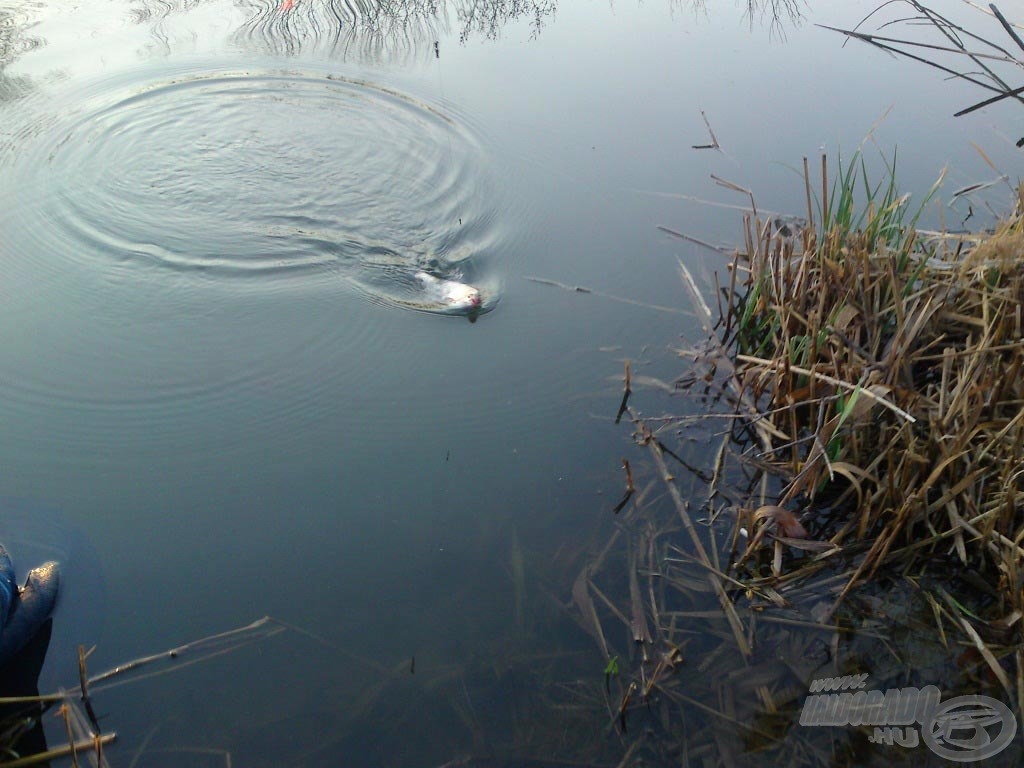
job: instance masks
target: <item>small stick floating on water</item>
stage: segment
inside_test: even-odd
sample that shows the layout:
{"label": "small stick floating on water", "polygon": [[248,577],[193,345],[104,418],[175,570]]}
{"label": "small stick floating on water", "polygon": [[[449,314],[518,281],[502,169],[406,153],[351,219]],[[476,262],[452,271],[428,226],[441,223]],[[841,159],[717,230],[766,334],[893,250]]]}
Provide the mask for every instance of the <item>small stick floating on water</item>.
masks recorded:
{"label": "small stick floating on water", "polygon": [[613,514],[617,514],[624,508],[635,492],[635,488],[631,468],[627,459],[623,458],[622,465],[626,473],[626,481],[627,487],[623,497],[613,510]]}
{"label": "small stick floating on water", "polygon": [[712,149],[721,151],[720,145],[711,127],[708,119],[704,110],[699,110],[704,121],[711,139],[711,144],[696,145],[692,145],[692,148],[697,149]]}
{"label": "small stick floating on water", "polygon": [[630,360],[625,360],[624,390],[623,394],[615,420],[615,424],[619,424],[622,416],[626,410],[628,405],[628,401],[631,394],[631,381]]}

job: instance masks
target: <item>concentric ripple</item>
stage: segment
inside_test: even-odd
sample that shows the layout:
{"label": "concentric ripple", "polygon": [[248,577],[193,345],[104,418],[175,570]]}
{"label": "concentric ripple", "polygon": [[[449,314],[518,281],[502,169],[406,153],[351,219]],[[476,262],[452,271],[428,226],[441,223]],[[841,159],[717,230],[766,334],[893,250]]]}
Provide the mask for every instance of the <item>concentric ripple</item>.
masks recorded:
{"label": "concentric ripple", "polygon": [[58,238],[57,254],[104,270],[114,265],[161,269],[222,279],[256,278],[271,286],[292,278],[329,273],[346,277],[387,302],[390,283],[386,273],[397,265],[459,261],[480,252],[487,238],[486,194],[480,194],[480,151],[471,134],[436,108],[398,92],[360,80],[300,73],[252,74],[242,72],[191,77],[160,83],[80,113],[72,123],[50,133],[19,166],[30,175],[17,181],[40,239]]}
{"label": "concentric ripple", "polygon": [[[498,299],[491,262],[499,244],[484,152],[464,120],[435,105],[362,80],[312,72],[178,71],[141,82],[137,71],[77,89],[63,102],[41,94],[18,105],[20,120],[0,142],[0,382],[5,392],[6,435],[22,456],[58,456],[62,462],[107,451],[119,444],[145,445],[155,458],[182,447],[201,445],[203,451],[244,450],[270,435],[296,441],[323,421],[325,412],[364,393],[395,399],[404,375],[430,365],[434,324],[411,323],[408,312],[380,312],[371,303],[418,310],[416,269],[470,281],[481,288],[488,309]],[[378,380],[388,368],[390,391]]]}

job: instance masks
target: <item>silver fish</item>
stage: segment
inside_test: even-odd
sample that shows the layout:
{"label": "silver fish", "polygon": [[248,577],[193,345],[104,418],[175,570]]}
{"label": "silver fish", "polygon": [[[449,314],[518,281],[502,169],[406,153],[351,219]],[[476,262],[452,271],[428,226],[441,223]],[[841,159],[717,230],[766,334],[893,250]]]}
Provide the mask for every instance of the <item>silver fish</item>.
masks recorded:
{"label": "silver fish", "polygon": [[436,304],[446,312],[457,313],[469,313],[479,310],[483,303],[480,291],[471,285],[453,280],[440,278],[423,271],[417,271],[414,276],[421,284],[427,303]]}

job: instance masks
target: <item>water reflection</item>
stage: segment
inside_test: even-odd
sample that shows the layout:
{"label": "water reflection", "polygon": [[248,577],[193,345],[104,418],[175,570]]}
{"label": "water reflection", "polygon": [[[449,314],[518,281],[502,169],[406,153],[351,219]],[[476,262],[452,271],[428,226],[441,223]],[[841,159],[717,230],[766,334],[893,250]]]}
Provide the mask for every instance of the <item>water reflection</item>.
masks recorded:
{"label": "water reflection", "polygon": [[331,1],[321,4],[285,0],[281,2],[262,3],[249,6],[250,17],[236,34],[236,42],[248,49],[285,54],[326,52],[337,58],[357,54],[364,58],[395,59],[442,55],[436,41],[457,29],[459,41],[463,43],[476,36],[493,40],[499,37],[503,28],[524,19],[529,20],[532,36],[538,35],[555,14],[556,0],[495,0],[483,3],[460,0],[401,0],[397,2]]}
{"label": "water reflection", "polygon": [[529,19],[533,36],[539,35],[546,23],[554,16],[557,4],[554,0],[495,0],[489,3],[470,2],[461,4],[455,11],[460,25],[459,40],[464,43],[474,34],[479,34],[489,39],[496,39],[505,25],[521,19]]}
{"label": "water reflection", "polygon": [[795,0],[746,0],[746,13],[752,27],[756,22],[768,27],[774,32],[784,34],[786,28],[797,24],[803,19],[803,9],[800,3]]}
{"label": "water reflection", "polygon": [[29,78],[12,76],[4,71],[8,65],[27,52],[39,47],[43,44],[43,40],[30,34],[33,18],[27,3],[10,7],[0,4],[0,103],[19,97],[30,89]]}
{"label": "water reflection", "polygon": [[[323,0],[236,0],[230,5],[219,0],[140,0],[123,11],[116,10],[117,18],[104,20],[106,33],[125,23],[148,27],[152,43],[165,52],[173,51],[176,41],[168,22],[205,9],[220,19],[238,19],[230,23],[229,33],[236,46],[246,51],[282,55],[318,55],[341,59],[402,61],[443,55],[437,41],[454,33],[462,44],[475,37],[498,40],[506,27],[522,22],[529,24],[530,38],[536,38],[555,17],[558,0]],[[47,44],[46,23],[61,14],[42,4],[0,5],[0,102],[22,95],[30,88],[30,79],[8,73],[9,66],[25,54]],[[744,11],[752,26],[757,22],[779,33],[802,19],[802,7],[794,0],[747,0]],[[709,14],[705,0],[669,0],[671,4]],[[194,38],[195,30],[186,30],[186,38]]]}
{"label": "water reflection", "polygon": [[394,3],[368,2],[364,0],[329,0],[323,3],[290,0],[253,3],[242,0],[248,18],[235,35],[235,42],[244,49],[279,54],[320,53],[343,58],[355,55],[365,58],[384,58],[399,59],[428,51],[430,45],[447,27],[446,8],[433,0],[408,0]]}
{"label": "water reflection", "polygon": [[441,55],[435,42],[456,28],[462,44],[476,35],[490,40],[498,38],[503,28],[523,19],[529,19],[532,35],[536,36],[554,15],[557,3],[553,0],[492,0],[488,3],[463,0],[398,0],[394,2],[366,0],[332,0],[316,4],[299,0],[273,1],[269,3],[245,4],[250,16],[235,38],[247,47],[280,53],[294,54],[301,50],[329,51],[332,55],[345,55],[355,50],[365,56],[393,59],[411,55]]}
{"label": "water reflection", "polygon": [[[436,40],[456,30],[462,44],[475,37],[496,41],[507,26],[523,21],[529,22],[531,39],[537,37],[554,18],[558,0],[491,0],[487,3],[468,0],[333,0],[320,4],[297,0],[272,0],[268,3],[244,4],[250,16],[236,36],[236,40],[247,48],[286,54],[315,51],[344,56],[357,52],[365,57],[392,59],[425,54],[441,55]],[[786,25],[798,23],[802,17],[800,4],[792,0],[747,0],[746,12],[751,24],[758,22],[781,32]],[[704,0],[694,0],[684,3],[698,10],[707,11]]]}

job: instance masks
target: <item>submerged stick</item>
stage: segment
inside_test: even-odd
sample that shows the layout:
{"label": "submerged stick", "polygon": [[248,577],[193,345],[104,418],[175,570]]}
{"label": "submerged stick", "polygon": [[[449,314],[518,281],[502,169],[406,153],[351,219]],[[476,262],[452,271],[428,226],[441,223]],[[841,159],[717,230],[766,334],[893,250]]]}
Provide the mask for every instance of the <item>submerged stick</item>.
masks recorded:
{"label": "submerged stick", "polygon": [[625,692],[621,701],[618,712],[618,719],[622,734],[627,733],[626,716],[627,710],[633,695],[637,688],[635,680],[629,686]]}
{"label": "submerged stick", "polygon": [[[115,667],[88,680],[88,684],[96,691],[96,683],[102,683],[162,661],[172,661],[195,654],[201,654],[193,658],[186,658],[178,667],[189,666],[209,658],[232,651],[250,642],[284,632],[285,628],[268,615],[248,625],[216,634],[162,652],[139,658],[122,665]],[[128,682],[134,679],[140,679],[163,673],[159,670],[142,675],[101,685],[99,689],[105,689]]]}
{"label": "submerged stick", "polygon": [[83,645],[78,645],[78,654],[79,676],[80,683],[81,699],[84,706],[94,733],[98,734],[102,732],[97,717],[91,703],[88,690],[88,678],[86,664],[86,659],[88,655]]}
{"label": "submerged stick", "polygon": [[[74,702],[69,700],[62,704],[60,710],[69,733],[69,744],[73,744],[83,740],[91,740],[93,749],[96,757],[90,761],[97,768],[108,768],[109,764],[103,758],[103,739],[96,724],[95,730],[91,728],[81,710]],[[77,766],[77,750],[72,750],[72,763]]]}
{"label": "submerged stick", "polygon": [[634,494],[636,490],[634,484],[630,465],[627,459],[623,458],[621,461],[626,474],[626,480],[627,486],[624,496],[614,508],[612,513],[617,514],[623,509]]}
{"label": "submerged stick", "polygon": [[[752,649],[746,638],[742,623],[734,606],[723,586],[724,576],[712,563],[691,519],[687,507],[664,462],[662,448],[656,439],[652,437],[646,441],[658,471],[667,489],[685,529],[689,535],[698,561],[707,569],[707,577],[717,597],[732,631],[741,654],[748,659],[752,654]],[[634,414],[633,418],[636,423],[643,424]]]}
{"label": "submerged stick", "polygon": [[57,712],[62,718],[65,726],[72,764],[74,768],[78,768],[77,754],[76,745],[69,715],[69,708],[67,704],[63,704]]}
{"label": "submerged stick", "polygon": [[713,251],[720,253],[729,253],[730,249],[720,246],[716,246],[694,237],[677,231],[668,227],[659,225],[656,229],[677,238],[696,244]]}
{"label": "submerged stick", "polygon": [[708,119],[704,110],[699,110],[704,121],[711,139],[712,144],[700,145],[692,145],[692,148],[697,149],[712,149],[721,151],[721,147],[711,127]]}
{"label": "submerged stick", "polygon": [[582,626],[598,643],[605,658],[609,657],[608,646],[589,589],[590,580],[589,575],[589,569],[585,568],[579,574],[572,587],[572,597],[584,620]]}
{"label": "submerged stick", "polygon": [[727,381],[750,418],[752,426],[756,433],[766,454],[770,454],[772,450],[771,435],[782,436],[772,425],[761,418],[760,412],[750,393],[739,380],[731,357],[719,338],[715,330],[715,324],[710,309],[701,294],[691,273],[682,261],[678,260],[681,279],[690,296],[693,305],[698,314],[698,319],[709,343],[713,345],[716,362],[727,374]]}

